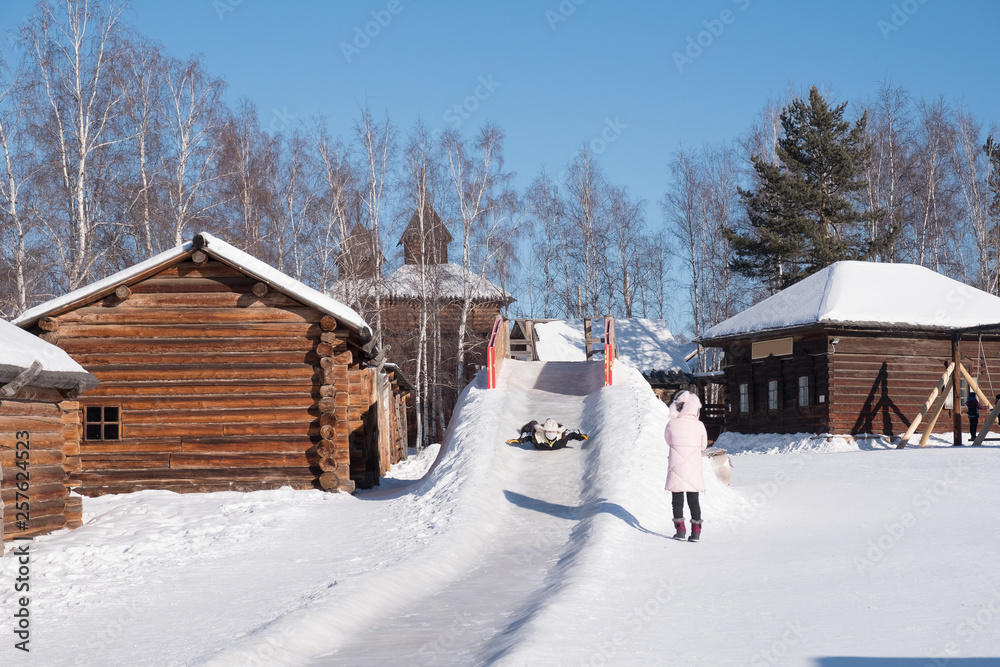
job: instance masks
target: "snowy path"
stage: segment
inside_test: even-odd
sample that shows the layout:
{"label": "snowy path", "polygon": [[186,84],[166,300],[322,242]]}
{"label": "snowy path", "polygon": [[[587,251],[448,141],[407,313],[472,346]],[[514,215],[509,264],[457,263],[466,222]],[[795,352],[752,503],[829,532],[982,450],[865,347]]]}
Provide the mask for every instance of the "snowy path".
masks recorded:
{"label": "snowy path", "polygon": [[[31,544],[31,654],[14,650],[11,631],[18,561],[9,555],[0,559],[0,632],[0,665],[175,667],[297,667],[301,665],[494,665],[498,667],[608,665],[791,665],[795,667],[1000,664],[1000,574],[995,562],[1000,546],[995,509],[1000,505],[1000,446],[955,448],[943,437],[933,447],[898,450],[883,442],[812,436],[726,436],[719,444],[736,453],[731,489],[706,474],[705,537],[698,546],[670,540],[670,498],[664,492],[666,409],[635,370],[615,364],[615,386],[565,374],[564,368],[507,361],[499,390],[488,390],[481,378],[467,388],[439,459],[419,482],[355,496],[291,490],[180,495],[158,490],[84,500],[85,526],[38,539]],[[592,437],[585,447],[539,453],[503,444],[525,421],[547,414],[578,423]],[[572,386],[576,395],[559,395],[553,385]],[[414,457],[415,468],[424,471],[428,457]]]}
{"label": "snowy path", "polygon": [[348,645],[315,661],[315,665],[400,664],[488,664],[510,649],[509,640],[515,629],[526,623],[542,603],[548,573],[564,554],[581,503],[582,453],[581,442],[556,452],[541,452],[529,446],[511,446],[502,442],[530,420],[552,417],[571,427],[583,424],[582,397],[601,386],[602,380],[600,364],[560,363],[509,364],[501,380],[507,391],[500,434],[486,434],[501,451],[493,471],[505,497],[504,520],[483,546],[483,555],[472,567],[411,601],[403,610],[362,633]]}

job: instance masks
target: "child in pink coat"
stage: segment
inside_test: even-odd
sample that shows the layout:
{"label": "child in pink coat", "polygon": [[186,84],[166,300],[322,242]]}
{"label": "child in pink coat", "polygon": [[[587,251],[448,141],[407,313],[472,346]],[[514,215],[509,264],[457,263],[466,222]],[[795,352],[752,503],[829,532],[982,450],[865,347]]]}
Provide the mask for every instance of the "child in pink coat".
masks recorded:
{"label": "child in pink coat", "polygon": [[672,493],[673,519],[676,531],[674,539],[685,540],[686,532],[683,512],[685,496],[691,512],[692,531],[688,542],[699,542],[702,525],[699,492],[706,490],[703,476],[702,453],[708,446],[707,432],[699,417],[701,402],[697,395],[687,391],[681,391],[675,395],[670,407],[670,418],[665,430],[665,439],[669,448],[668,469],[665,489]]}

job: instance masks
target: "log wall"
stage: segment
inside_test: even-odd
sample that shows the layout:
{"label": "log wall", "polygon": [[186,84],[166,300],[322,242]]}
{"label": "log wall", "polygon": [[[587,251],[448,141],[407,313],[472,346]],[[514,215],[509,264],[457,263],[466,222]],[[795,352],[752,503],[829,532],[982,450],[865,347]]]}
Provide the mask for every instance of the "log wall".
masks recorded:
{"label": "log wall", "polygon": [[4,472],[0,481],[0,498],[4,507],[0,512],[3,539],[9,540],[18,537],[32,537],[68,527],[78,527],[82,521],[82,505],[79,496],[71,496],[69,487],[80,468],[79,445],[79,405],[74,401],[64,401],[57,390],[28,387],[13,398],[0,400],[0,468]]}
{"label": "log wall", "polygon": [[187,259],[108,297],[47,319],[42,337],[59,345],[101,381],[99,387],[81,397],[81,407],[120,408],[120,439],[93,439],[85,427],[76,479],[85,496],[153,488],[181,491],[252,490],[285,487],[354,491],[354,479],[364,479],[367,469],[353,473],[349,437],[355,425],[350,409],[360,367],[357,341],[331,317],[271,289],[239,271],[213,259],[199,264]]}

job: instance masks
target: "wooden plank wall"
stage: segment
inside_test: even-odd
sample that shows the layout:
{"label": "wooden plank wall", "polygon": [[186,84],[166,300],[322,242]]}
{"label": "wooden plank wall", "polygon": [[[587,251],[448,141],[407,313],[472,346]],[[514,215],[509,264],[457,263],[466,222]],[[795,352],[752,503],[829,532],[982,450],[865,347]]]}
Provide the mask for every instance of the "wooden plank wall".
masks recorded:
{"label": "wooden plank wall", "polygon": [[[82,505],[78,496],[70,496],[68,485],[80,466],[78,437],[79,431],[79,411],[77,402],[63,401],[58,391],[52,389],[28,388],[19,393],[31,395],[31,399],[17,398],[0,400],[0,467],[3,471],[0,494],[4,507],[2,514],[4,539],[38,536],[65,527],[78,527],[82,521]],[[27,527],[19,526],[17,502],[25,502],[24,497],[18,497],[18,483],[27,482],[26,490],[28,510]],[[28,444],[27,470],[17,467],[18,439]]]}
{"label": "wooden plank wall", "polygon": [[[338,394],[356,362],[350,351],[349,333],[333,324],[325,330],[320,323],[325,315],[257,282],[254,278],[213,259],[199,265],[188,259],[132,286],[124,301],[115,295],[41,323],[48,331],[44,338],[59,345],[101,380],[99,387],[80,398],[84,406],[121,405],[121,441],[82,440],[81,449],[80,491],[87,495],[152,488],[182,491],[249,490],[281,487],[313,488],[331,463],[335,474],[346,471],[346,437],[328,452],[317,451],[323,426],[338,428],[347,398]],[[327,488],[349,487],[347,474]],[[321,387],[334,401],[321,404]]]}
{"label": "wooden plank wall", "polygon": [[[746,433],[817,433],[901,435],[925,402],[931,389],[951,359],[951,340],[948,334],[924,335],[893,334],[865,331],[831,331],[796,337],[793,356],[752,362],[749,357],[749,341],[731,344],[727,350],[726,389],[726,429]],[[1000,392],[1000,338],[984,338],[966,337],[960,348],[962,361],[972,375],[978,374],[983,391],[991,397]],[[797,406],[798,376],[804,374],[813,378],[810,408],[803,409]],[[779,378],[779,411],[767,411],[767,380]],[[739,414],[739,385],[745,382],[751,386],[751,411],[747,414]],[[944,410],[936,425],[936,432],[952,431],[952,410]],[[969,428],[963,410],[962,429]],[[825,396],[825,405],[818,402],[819,395]],[[834,346],[829,343],[838,337],[841,341]]]}
{"label": "wooden plank wall", "polygon": [[[896,436],[901,435],[924,404],[931,390],[951,359],[951,338],[946,335],[931,337],[847,333],[837,335],[841,340],[830,360],[830,372],[832,385],[830,425],[831,432],[852,434],[866,432]],[[977,372],[977,357],[981,388],[993,400],[996,393],[1000,393],[1000,342],[993,338],[984,338],[980,352],[978,337],[967,337],[960,345],[960,359],[974,377]],[[952,410],[945,409],[935,427],[935,432],[950,432],[953,428]],[[964,433],[969,428],[963,409],[962,425]]]}
{"label": "wooden plank wall", "polygon": [[[795,339],[792,357],[772,357],[762,360],[751,360],[751,342],[733,344],[727,348],[725,429],[743,433],[771,433],[826,432],[828,422],[828,402],[826,338],[819,333]],[[813,380],[810,389],[810,405],[804,408],[798,406],[798,379],[799,375],[807,375]],[[768,382],[773,379],[779,380],[778,411],[768,411]],[[739,386],[746,382],[750,390],[750,412],[741,414]]]}
{"label": "wooden plank wall", "polygon": [[[467,320],[466,355],[466,373],[461,383],[454,380],[457,368],[458,332],[460,317],[460,306],[454,303],[444,304],[437,315],[442,333],[441,346],[442,351],[441,376],[445,383],[441,388],[445,421],[449,421],[457,397],[465,386],[486,363],[486,349],[496,316],[501,312],[502,303],[497,302],[474,303]],[[390,346],[392,359],[399,365],[404,375],[413,379],[416,373],[417,341],[416,332],[419,325],[419,307],[416,300],[394,299],[383,302],[384,341]],[[415,401],[408,403],[408,438],[411,443],[416,439],[416,420],[413,412]]]}

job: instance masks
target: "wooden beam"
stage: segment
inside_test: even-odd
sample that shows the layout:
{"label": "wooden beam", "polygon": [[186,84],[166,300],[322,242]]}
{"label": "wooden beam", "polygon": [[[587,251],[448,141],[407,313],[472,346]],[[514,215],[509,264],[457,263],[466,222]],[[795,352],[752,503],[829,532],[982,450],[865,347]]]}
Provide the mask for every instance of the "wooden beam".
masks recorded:
{"label": "wooden beam", "polygon": [[912,436],[940,393],[944,390],[955,369],[955,363],[951,362],[934,387],[931,391],[923,406],[897,444],[897,449],[905,448],[908,441]]}
{"label": "wooden beam", "polygon": [[206,263],[208,259],[208,255],[204,251],[200,250],[196,250],[196,251],[192,253],[191,258],[192,262],[198,265],[201,265]]}
{"label": "wooden beam", "polygon": [[115,295],[118,300],[122,302],[126,301],[131,297],[132,293],[131,289],[125,285],[119,285],[115,290]]}
{"label": "wooden beam", "polygon": [[989,414],[982,426],[973,443],[973,446],[981,446],[983,441],[990,429],[990,427],[995,421],[1000,413],[1000,401],[998,401]]}
{"label": "wooden beam", "polygon": [[972,377],[964,366],[965,365],[959,364],[959,370],[965,378],[969,385],[975,392],[980,401],[992,411],[993,406],[993,402],[983,393],[976,380]]}
{"label": "wooden beam", "polygon": [[267,295],[268,291],[268,285],[262,282],[258,282],[253,285],[252,290],[254,295],[259,298],[263,298]]}
{"label": "wooden beam", "polygon": [[58,330],[60,325],[59,321],[51,317],[42,317],[38,322],[38,327],[44,331],[53,332]]}
{"label": "wooden beam", "polygon": [[[952,372],[952,406],[953,428],[953,446],[962,446],[962,433],[961,412],[960,389],[960,374],[957,372]],[[952,364],[956,369],[960,362],[960,335],[953,333],[951,342],[952,352]]]}
{"label": "wooden beam", "polygon": [[938,419],[943,410],[949,394],[943,391],[938,397],[931,411],[931,416],[927,426],[921,438],[920,443],[920,447],[926,447]]}

